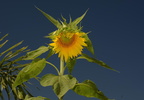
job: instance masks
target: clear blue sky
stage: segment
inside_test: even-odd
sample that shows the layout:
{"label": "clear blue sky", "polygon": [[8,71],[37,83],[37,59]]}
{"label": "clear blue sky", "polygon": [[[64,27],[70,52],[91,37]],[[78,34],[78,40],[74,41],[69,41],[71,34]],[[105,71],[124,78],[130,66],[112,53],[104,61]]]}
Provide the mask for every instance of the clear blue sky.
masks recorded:
{"label": "clear blue sky", "polygon": [[[47,20],[34,6],[35,5],[55,18],[58,19],[60,18],[61,14],[68,19],[70,14],[73,19],[74,19],[80,16],[89,8],[89,10],[82,22],[82,26],[84,26],[83,31],[86,32],[92,31],[89,36],[93,43],[95,50],[95,54],[97,58],[107,63],[108,65],[117,70],[121,72],[119,73],[115,72],[101,67],[95,64],[86,62],[85,60],[79,60],[76,65],[74,69],[73,76],[77,78],[81,82],[87,79],[89,79],[95,82],[101,91],[103,91],[107,97],[111,98],[115,98],[117,100],[144,100],[144,78],[143,80],[144,72],[144,57],[144,15],[143,10],[144,12],[143,0],[0,0],[0,28],[1,36],[9,32],[9,36],[7,39],[10,41],[9,45],[14,44],[24,39],[23,47],[28,45],[30,49],[34,50],[40,46],[50,42],[50,40],[43,37],[57,28]],[[37,81],[32,80],[33,85],[34,84],[41,89],[39,90],[35,89],[35,87],[30,85],[32,93],[36,96],[44,96],[49,98],[52,100],[57,100],[54,93],[51,91],[51,87],[44,88],[40,86]],[[64,100],[98,100],[94,98],[87,98],[77,95],[73,91],[69,91],[65,96]],[[56,73],[52,68],[48,66],[43,72],[44,74],[49,73]],[[55,55],[49,60],[58,65],[59,63]]]}

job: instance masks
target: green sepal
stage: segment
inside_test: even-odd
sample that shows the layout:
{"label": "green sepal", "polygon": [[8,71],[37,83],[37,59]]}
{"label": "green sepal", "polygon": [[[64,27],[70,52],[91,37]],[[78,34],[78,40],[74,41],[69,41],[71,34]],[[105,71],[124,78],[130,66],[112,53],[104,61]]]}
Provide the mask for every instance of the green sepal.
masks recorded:
{"label": "green sepal", "polygon": [[87,44],[86,48],[93,54],[94,54],[94,49],[92,43],[87,34],[86,34],[83,36],[86,40],[86,44]]}
{"label": "green sepal", "polygon": [[87,61],[95,63],[105,68],[118,72],[118,71],[112,68],[102,61],[100,60],[98,60],[94,58],[90,57],[87,55],[83,53],[80,57],[76,58],[79,59],[86,59]]}
{"label": "green sepal", "polygon": [[62,26],[60,22],[59,21],[55,19],[51,16],[43,11],[37,7],[36,7],[46,18],[50,21],[58,28],[60,28]]}
{"label": "green sepal", "polygon": [[76,58],[70,59],[72,58],[68,59],[67,63],[66,61],[66,66],[68,69],[69,74],[71,74],[76,63]]}
{"label": "green sepal", "polygon": [[88,10],[86,10],[86,12],[81,16],[77,18],[69,24],[72,26],[75,26],[80,23],[86,14]]}
{"label": "green sepal", "polygon": [[50,48],[48,53],[46,59],[50,58],[54,53],[55,55],[55,51],[52,50],[52,48]]}
{"label": "green sepal", "polygon": [[43,59],[35,59],[31,62],[33,63],[31,63],[27,66],[22,69],[19,73],[13,85],[13,89],[14,88],[26,81],[28,81],[30,79],[35,77],[40,74],[46,65],[46,61],[43,57]]}
{"label": "green sepal", "polygon": [[31,51],[27,53],[25,58],[22,60],[32,60],[44,53],[49,50],[49,47],[43,46],[39,47],[38,49]]}
{"label": "green sepal", "polygon": [[73,91],[80,95],[90,98],[95,97],[93,98],[97,98],[101,100],[109,100],[102,92],[97,89],[99,88],[97,88],[95,83],[89,80],[87,80],[81,83],[77,83],[73,89]]}

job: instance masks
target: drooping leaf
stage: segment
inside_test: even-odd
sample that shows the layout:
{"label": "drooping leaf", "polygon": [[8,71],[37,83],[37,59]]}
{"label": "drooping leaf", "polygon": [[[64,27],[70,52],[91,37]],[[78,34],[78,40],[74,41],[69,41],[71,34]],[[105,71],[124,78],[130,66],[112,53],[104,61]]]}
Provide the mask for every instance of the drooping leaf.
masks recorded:
{"label": "drooping leaf", "polygon": [[51,86],[55,84],[58,80],[58,76],[57,76],[53,74],[47,74],[43,76],[40,81],[40,84],[45,87],[46,86]]}
{"label": "drooping leaf", "polygon": [[87,56],[89,55],[83,54],[81,56],[76,59],[86,59],[87,61],[95,63],[105,68],[118,72],[118,71],[112,68],[102,61],[100,60],[98,60],[94,58]]}
{"label": "drooping leaf", "polygon": [[23,59],[25,60],[32,60],[44,53],[49,50],[49,47],[43,46],[39,47],[38,49],[31,51],[26,54],[26,58]]}
{"label": "drooping leaf", "polygon": [[92,97],[97,98],[101,100],[110,100],[100,91],[99,91],[94,82],[90,81],[91,80],[87,80],[81,83],[76,84],[74,88],[73,87],[73,91],[80,95],[87,97],[92,98]]}
{"label": "drooping leaf", "polygon": [[69,59],[66,63],[66,67],[68,68],[68,72],[71,74],[75,65],[76,61],[75,57],[74,59]]}
{"label": "drooping leaf", "polygon": [[46,65],[46,61],[43,57],[43,59],[35,59],[32,63],[21,70],[18,75],[13,85],[13,89],[14,88],[19,85],[26,81],[28,81],[30,79],[35,77],[40,74]]}
{"label": "drooping leaf", "polygon": [[36,8],[49,20],[58,28],[62,27],[61,26],[60,22],[59,21],[55,19],[51,16],[43,11],[37,7]]}
{"label": "drooping leaf", "polygon": [[75,86],[77,80],[75,80],[77,79],[73,77],[71,78],[67,75],[61,75],[63,76],[58,76],[58,80],[57,81],[53,86],[53,90],[58,97],[59,99],[63,97],[66,92],[71,89]]}

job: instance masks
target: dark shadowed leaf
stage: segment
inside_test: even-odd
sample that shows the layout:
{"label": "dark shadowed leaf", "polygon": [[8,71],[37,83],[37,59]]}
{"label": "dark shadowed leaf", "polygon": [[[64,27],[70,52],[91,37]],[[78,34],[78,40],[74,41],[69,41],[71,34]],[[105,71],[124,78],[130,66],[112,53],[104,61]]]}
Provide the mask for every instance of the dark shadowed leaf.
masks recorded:
{"label": "dark shadowed leaf", "polygon": [[75,65],[76,61],[76,58],[72,59],[69,59],[66,63],[66,67],[68,68],[68,72],[71,74]]}
{"label": "dark shadowed leaf", "polygon": [[86,48],[93,54],[94,54],[94,49],[91,41],[87,35],[84,35],[84,37],[86,40],[86,44],[87,44]]}

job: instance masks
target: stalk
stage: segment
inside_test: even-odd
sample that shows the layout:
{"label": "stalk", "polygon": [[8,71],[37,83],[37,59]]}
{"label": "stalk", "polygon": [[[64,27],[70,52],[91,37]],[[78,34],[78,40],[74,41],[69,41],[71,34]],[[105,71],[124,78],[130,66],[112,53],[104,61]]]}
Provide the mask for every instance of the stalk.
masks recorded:
{"label": "stalk", "polygon": [[64,73],[65,67],[64,66],[64,62],[61,58],[60,60],[60,75],[63,75]]}

